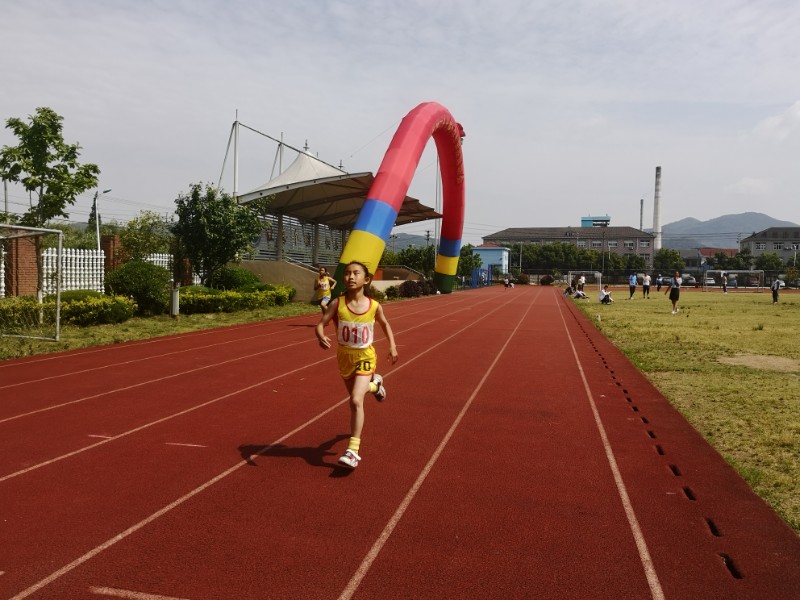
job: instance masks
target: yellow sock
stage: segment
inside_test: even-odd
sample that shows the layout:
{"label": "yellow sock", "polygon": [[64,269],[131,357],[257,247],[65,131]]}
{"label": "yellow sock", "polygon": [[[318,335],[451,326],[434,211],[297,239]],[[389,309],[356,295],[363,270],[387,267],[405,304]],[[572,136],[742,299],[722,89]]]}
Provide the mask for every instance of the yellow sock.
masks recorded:
{"label": "yellow sock", "polygon": [[351,450],[357,454],[359,450],[360,446],[361,439],[356,437],[350,437],[348,447],[349,450]]}

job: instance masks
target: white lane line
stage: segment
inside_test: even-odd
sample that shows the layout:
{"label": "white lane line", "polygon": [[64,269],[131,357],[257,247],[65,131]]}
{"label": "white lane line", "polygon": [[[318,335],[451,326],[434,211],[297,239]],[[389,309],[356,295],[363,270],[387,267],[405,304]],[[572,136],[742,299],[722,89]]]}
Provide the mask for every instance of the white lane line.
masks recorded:
{"label": "white lane line", "polygon": [[193,346],[189,348],[122,361],[88,368],[19,382],[2,386],[0,386],[0,389],[4,389],[39,383],[46,381],[78,375],[101,370],[114,368],[146,361],[193,352],[240,342],[279,334],[284,332],[276,332],[260,334],[239,339],[213,343],[202,346]]}
{"label": "white lane line", "polygon": [[261,386],[275,380],[309,368],[330,359],[327,357],[320,360],[256,383],[178,412],[145,424],[117,435],[51,459],[1,477],[0,482],[13,478],[76,455],[103,445],[123,438],[153,426],[192,412],[199,409]]}
{"label": "white lane line", "polygon": [[173,446],[192,447],[201,448],[205,448],[208,446],[204,445],[197,444],[183,443],[178,443],[166,442],[165,445]]}
{"label": "white lane line", "polygon": [[[214,327],[200,331],[194,331],[159,337],[132,341],[121,344],[116,344],[82,349],[58,353],[42,355],[18,361],[6,361],[0,364],[0,369],[7,368],[22,367],[36,363],[70,359],[98,353],[105,353],[116,350],[122,351],[143,346],[166,343],[173,341],[177,338],[191,338],[215,334],[225,333],[234,328],[241,329],[263,326],[263,322],[246,324],[222,328]],[[308,315],[300,315],[293,317],[286,317],[285,321],[299,320],[308,317]],[[263,335],[271,335],[276,332],[261,334],[246,339]],[[218,343],[229,343],[227,341]]]}
{"label": "white lane line", "polygon": [[106,435],[102,435],[88,434],[87,437],[94,438],[107,439],[111,439],[112,436]]}
{"label": "white lane line", "polygon": [[133,591],[106,587],[92,586],[88,589],[93,594],[97,595],[128,599],[129,600],[188,600],[188,599]]}
{"label": "white lane line", "polygon": [[127,391],[148,385],[161,382],[205,370],[242,360],[247,359],[282,350],[286,348],[309,342],[309,340],[305,339],[304,340],[287,344],[278,348],[274,348],[251,354],[239,357],[235,357],[227,360],[186,370],[161,377],[139,382],[131,385],[104,391],[99,393],[43,408],[9,417],[0,420],[0,424],[6,422],[75,404],[119,392]]}
{"label": "white lane line", "polygon": [[622,477],[593,396],[580,359],[568,330],[560,302],[557,300],[559,312],[577,367],[603,444],[608,463],[611,468],[620,499],[634,539],[652,596],[653,600],[664,600],[664,594],[645,540]]}
{"label": "white lane line", "polygon": [[[10,600],[21,600],[35,593],[79,566],[95,557],[124,539],[143,528],[239,469],[252,464],[252,460],[243,460],[141,521],[91,550],[85,554],[9,599]],[[259,456],[268,452],[270,448],[282,443],[289,438],[343,405],[349,401],[348,396],[273,442],[254,455]],[[402,366],[409,365],[462,332],[473,327],[475,323],[481,321],[500,309],[504,305],[500,305],[489,311],[479,318],[472,321],[463,328],[407,361]],[[323,361],[317,361],[295,370],[300,370],[311,367]],[[423,326],[428,323],[422,323],[417,326]],[[393,374],[400,368],[392,370]],[[257,384],[249,387],[255,387],[262,384]]]}
{"label": "white lane line", "polygon": [[498,353],[455,419],[449,429],[412,486],[392,516],[339,597],[339,600],[349,600],[357,590],[359,586],[411,503],[465,415],[491,373],[520,327],[539,295],[537,295],[526,310]]}
{"label": "white lane line", "polygon": [[[0,424],[22,418],[30,416],[97,398],[119,392],[127,391],[133,389],[153,383],[157,383],[188,374],[217,367],[226,364],[259,356],[284,349],[301,344],[312,342],[316,344],[316,340],[312,338],[308,338],[300,341],[286,344],[278,348],[269,349],[264,351],[233,358],[228,360],[187,370],[163,377],[148,380],[120,388],[110,390],[58,404],[0,419]],[[125,362],[117,363],[107,366],[117,366],[137,361],[132,360]],[[203,348],[210,348],[221,344],[211,344]],[[171,354],[176,354],[184,351],[155,356],[162,357]],[[250,337],[264,337],[275,333]],[[223,344],[232,343],[237,340],[232,340],[229,342],[224,342]],[[467,308],[472,308],[478,304],[472,304]],[[417,325],[408,329],[413,329],[422,325]],[[466,310],[465,307],[459,310]],[[418,312],[428,312],[426,311],[415,311]],[[25,383],[33,383],[29,381]],[[484,300],[482,303],[489,300]]]}
{"label": "white lane line", "polygon": [[[243,392],[249,391],[255,388],[319,364],[327,360],[331,360],[336,357],[329,356],[318,361],[312,362],[292,370],[254,384],[181,411],[122,433],[118,435],[106,438],[101,441],[40,463],[15,472],[10,473],[4,476],[0,476],[0,482],[2,482],[65,459],[114,441],[177,417],[236,395]],[[439,319],[432,319],[429,321],[418,323],[414,326],[407,329],[400,333],[422,327]],[[139,386],[133,385],[123,390]],[[231,361],[226,361],[218,364],[224,364]],[[185,370],[183,374],[191,372]],[[477,306],[474,303],[470,308]],[[490,311],[486,316],[490,314],[495,311]],[[97,396],[104,395],[99,393]],[[4,421],[0,420],[0,424]]]}

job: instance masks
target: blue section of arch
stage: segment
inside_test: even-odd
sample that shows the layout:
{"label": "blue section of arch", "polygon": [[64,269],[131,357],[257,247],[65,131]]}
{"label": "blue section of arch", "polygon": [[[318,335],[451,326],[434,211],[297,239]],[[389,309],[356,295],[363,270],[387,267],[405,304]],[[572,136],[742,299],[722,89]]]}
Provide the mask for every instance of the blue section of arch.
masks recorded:
{"label": "blue section of arch", "polygon": [[439,254],[449,257],[456,257],[460,256],[461,240],[450,240],[446,238],[442,237],[439,243]]}
{"label": "blue section of arch", "polygon": [[380,200],[372,199],[367,199],[363,205],[353,229],[368,232],[378,237],[383,240],[387,239],[398,215],[392,206]]}

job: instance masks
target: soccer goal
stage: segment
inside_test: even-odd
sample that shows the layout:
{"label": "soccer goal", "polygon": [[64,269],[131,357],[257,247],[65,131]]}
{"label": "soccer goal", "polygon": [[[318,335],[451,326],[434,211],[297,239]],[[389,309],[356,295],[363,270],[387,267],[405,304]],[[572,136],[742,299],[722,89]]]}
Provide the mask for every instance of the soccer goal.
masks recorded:
{"label": "soccer goal", "polygon": [[[17,337],[58,341],[60,336],[60,325],[63,253],[63,233],[59,230],[0,224],[0,336]],[[40,259],[45,245],[55,245],[56,251],[53,263],[45,270],[44,261]]]}
{"label": "soccer goal", "polygon": [[573,281],[579,281],[582,276],[585,280],[584,287],[592,289],[602,287],[602,273],[595,271],[568,271],[566,283],[570,286]]}
{"label": "soccer goal", "polygon": [[709,270],[704,273],[701,283],[703,291],[721,291],[725,282],[725,287],[728,292],[737,291],[762,291],[765,285],[765,278],[763,270]]}

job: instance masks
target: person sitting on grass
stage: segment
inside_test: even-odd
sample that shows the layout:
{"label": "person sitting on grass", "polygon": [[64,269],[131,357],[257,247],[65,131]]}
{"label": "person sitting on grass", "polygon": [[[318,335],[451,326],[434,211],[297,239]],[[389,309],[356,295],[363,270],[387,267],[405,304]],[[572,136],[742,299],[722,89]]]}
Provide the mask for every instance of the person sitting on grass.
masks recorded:
{"label": "person sitting on grass", "polygon": [[608,285],[604,285],[599,294],[599,299],[602,304],[609,304],[613,302],[611,295],[611,291],[609,289]]}

